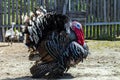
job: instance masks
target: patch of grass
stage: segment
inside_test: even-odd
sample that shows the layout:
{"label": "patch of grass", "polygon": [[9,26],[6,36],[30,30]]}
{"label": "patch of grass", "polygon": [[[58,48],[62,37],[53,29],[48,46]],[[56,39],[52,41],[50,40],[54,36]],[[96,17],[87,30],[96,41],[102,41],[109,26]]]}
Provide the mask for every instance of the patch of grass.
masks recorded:
{"label": "patch of grass", "polygon": [[103,41],[97,40],[87,40],[87,42],[88,46],[92,49],[96,49],[109,48],[120,48],[120,41],[105,41],[101,40]]}

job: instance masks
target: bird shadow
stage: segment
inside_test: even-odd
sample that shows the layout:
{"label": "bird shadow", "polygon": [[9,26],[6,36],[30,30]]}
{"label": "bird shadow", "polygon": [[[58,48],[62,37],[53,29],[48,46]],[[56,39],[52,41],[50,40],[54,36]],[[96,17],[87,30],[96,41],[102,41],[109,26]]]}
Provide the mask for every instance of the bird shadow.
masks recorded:
{"label": "bird shadow", "polygon": [[32,76],[26,76],[14,78],[10,78],[2,79],[3,80],[53,80],[57,79],[55,80],[60,79],[70,79],[74,78],[71,74],[67,73],[64,73],[63,76],[58,77],[60,78],[32,78]]}
{"label": "bird shadow", "polygon": [[11,45],[0,45],[0,47],[6,47]]}
{"label": "bird shadow", "polygon": [[60,79],[71,79],[75,77],[73,76],[69,73],[64,73],[63,76],[60,77]]}

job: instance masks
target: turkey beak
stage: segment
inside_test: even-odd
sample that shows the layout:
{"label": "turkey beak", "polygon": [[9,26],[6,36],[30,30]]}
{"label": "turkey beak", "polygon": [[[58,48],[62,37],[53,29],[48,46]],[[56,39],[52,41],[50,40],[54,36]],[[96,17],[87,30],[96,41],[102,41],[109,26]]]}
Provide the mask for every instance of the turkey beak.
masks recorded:
{"label": "turkey beak", "polygon": [[66,33],[70,34],[70,27],[66,27]]}
{"label": "turkey beak", "polygon": [[69,22],[65,24],[66,33],[70,34],[71,22]]}

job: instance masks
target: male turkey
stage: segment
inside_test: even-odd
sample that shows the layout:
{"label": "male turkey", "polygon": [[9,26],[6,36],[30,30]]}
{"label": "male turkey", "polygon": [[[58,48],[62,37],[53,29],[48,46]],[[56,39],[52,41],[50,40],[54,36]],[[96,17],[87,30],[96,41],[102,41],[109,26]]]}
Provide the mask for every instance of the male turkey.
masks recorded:
{"label": "male turkey", "polygon": [[[73,25],[71,25],[72,23],[69,17],[65,15],[52,13],[48,13],[43,16],[40,17],[40,14],[39,17],[37,15],[36,18],[33,20],[32,20],[28,17],[25,21],[25,27],[24,31],[25,37],[25,44],[27,45],[30,52],[29,59],[37,61],[35,65],[32,66],[30,70],[33,77],[44,77],[47,75],[54,77],[58,75],[61,75],[70,68],[71,65],[75,65],[81,61],[83,61],[83,58],[86,58],[89,52],[88,49],[87,45],[83,44],[82,43],[82,47],[79,43],[80,42],[75,39],[77,39],[79,35],[77,35],[71,27]],[[80,27],[82,26],[80,25],[79,25]]]}

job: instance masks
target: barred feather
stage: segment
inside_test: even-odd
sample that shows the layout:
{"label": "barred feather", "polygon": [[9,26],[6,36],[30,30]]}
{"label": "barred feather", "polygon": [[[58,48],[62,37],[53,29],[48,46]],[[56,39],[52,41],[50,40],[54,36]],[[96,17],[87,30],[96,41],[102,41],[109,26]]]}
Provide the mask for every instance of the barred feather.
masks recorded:
{"label": "barred feather", "polygon": [[[57,76],[58,74],[62,74],[64,72],[64,69],[62,69],[62,67],[59,64],[59,63],[55,61],[53,61],[48,63],[39,63],[40,64],[34,65],[30,68],[30,70],[34,78],[41,78],[41,77],[45,77],[46,75],[47,74],[47,77],[48,75],[51,75],[49,76],[50,77],[50,76],[54,76],[54,77]],[[48,74],[47,73],[48,73]],[[53,78],[53,77],[52,77]]]}
{"label": "barred feather", "polygon": [[33,43],[34,43],[36,48],[38,47],[38,43],[40,43],[43,39],[47,38],[47,37],[49,34],[50,33],[53,31],[57,31],[59,34],[62,30],[66,30],[64,28],[65,23],[69,22],[71,20],[65,15],[59,14],[55,14],[51,13],[53,14],[46,14],[45,16],[41,17],[37,17],[35,21],[32,21],[30,26],[28,26],[28,30],[30,34],[31,38],[30,38]]}

